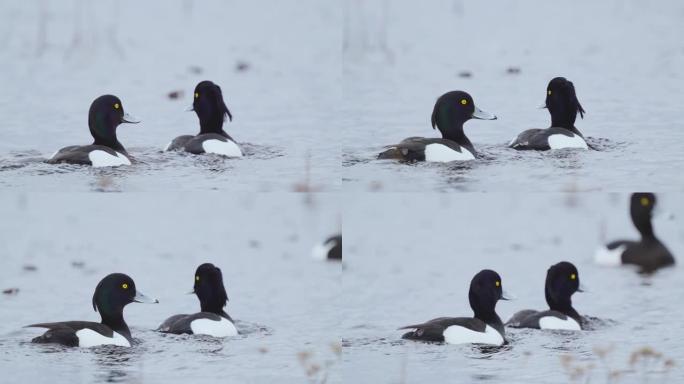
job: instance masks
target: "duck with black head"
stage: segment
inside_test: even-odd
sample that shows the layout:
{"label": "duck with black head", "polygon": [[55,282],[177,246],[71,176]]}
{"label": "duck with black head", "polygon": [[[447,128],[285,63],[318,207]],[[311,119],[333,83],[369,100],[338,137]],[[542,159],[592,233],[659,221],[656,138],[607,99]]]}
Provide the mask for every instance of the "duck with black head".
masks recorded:
{"label": "duck with black head", "polygon": [[578,100],[573,83],[563,77],[556,77],[549,82],[546,92],[544,108],[548,109],[551,116],[551,127],[546,129],[530,129],[522,132],[509,143],[509,147],[518,150],[544,150],[570,148],[585,149],[589,148],[583,136],[575,126],[577,114],[582,118],[585,112]]}
{"label": "duck with black head", "polygon": [[517,312],[505,325],[515,328],[528,328],[562,330],[582,330],[583,319],[573,307],[571,297],[576,292],[585,292],[581,284],[577,268],[571,262],[560,262],[550,267],[547,272],[545,287],[545,297],[550,309],[545,311],[525,310]]}
{"label": "duck with black head", "polygon": [[439,97],[434,106],[431,120],[433,129],[437,129],[441,132],[442,138],[411,137],[403,140],[398,144],[388,146],[386,150],[378,155],[378,159],[393,159],[407,161],[447,162],[456,161],[474,160],[477,153],[471,142],[465,134],[463,128],[464,123],[471,119],[495,120],[497,117],[476,107],[471,96],[467,93],[462,91],[450,91]]}
{"label": "duck with black head", "polygon": [[51,343],[74,347],[92,347],[102,345],[110,345],[130,347],[133,341],[131,333],[123,317],[124,306],[134,302],[141,303],[158,303],[158,300],[149,298],[137,290],[134,281],[127,275],[120,273],[113,273],[102,279],[97,286],[92,299],[93,308],[101,314],[101,323],[82,321],[73,321],[33,324],[25,327],[36,327],[49,329],[44,334],[33,339],[32,343]]}
{"label": "duck with black head", "polygon": [[609,266],[617,266],[625,264],[636,265],[641,273],[651,273],[661,268],[674,265],[675,259],[665,245],[656,237],[652,224],[652,214],[656,205],[656,195],[652,193],[632,193],[630,200],[630,211],[632,222],[642,237],[639,241],[617,240],[600,247],[595,254],[595,262],[600,265]]}
{"label": "duck with black head", "polygon": [[458,318],[440,317],[421,324],[405,326],[398,329],[415,329],[404,334],[402,339],[432,342],[445,342],[449,344],[480,344],[501,346],[506,343],[504,325],[495,309],[498,300],[507,300],[511,298],[503,290],[501,277],[493,270],[482,270],[474,276],[470,283],[469,296],[469,302],[475,316],[471,318],[462,317]]}
{"label": "duck with black head", "polygon": [[317,244],[312,250],[312,257],[319,260],[340,261],[342,260],[342,234],[337,234],[327,238],[321,244]]}
{"label": "duck with black head", "polygon": [[94,100],[90,107],[88,121],[90,132],[94,139],[93,144],[82,146],[70,146],[60,149],[48,159],[47,163],[53,164],[62,163],[89,165],[96,167],[103,167],[127,165],[131,165],[131,159],[124,147],[117,139],[116,130],[119,125],[123,123],[137,124],[138,122],[124,111],[123,104],[118,97],[111,95],[103,95]]}
{"label": "duck with black head", "polygon": [[180,314],[171,316],[160,325],[157,330],[164,333],[183,334],[199,334],[220,337],[236,336],[238,332],[231,317],[224,311],[228,298],[223,282],[222,273],[219,268],[210,263],[204,263],[197,268],[194,277],[194,286],[192,291],[200,301],[201,312],[193,314]]}
{"label": "duck with black head", "polygon": [[183,135],[175,138],[165,147],[165,151],[185,151],[194,154],[210,153],[228,157],[243,157],[243,152],[239,145],[224,131],[223,126],[226,117],[232,122],[232,116],[224,101],[221,88],[211,81],[201,81],[195,88],[192,110],[198,115],[200,126],[200,132],[196,135]]}

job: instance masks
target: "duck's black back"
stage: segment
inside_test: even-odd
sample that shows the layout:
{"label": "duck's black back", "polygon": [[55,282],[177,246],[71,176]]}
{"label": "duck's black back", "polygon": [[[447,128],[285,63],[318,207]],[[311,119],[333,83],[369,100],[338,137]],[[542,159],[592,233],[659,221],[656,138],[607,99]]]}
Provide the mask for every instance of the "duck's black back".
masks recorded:
{"label": "duck's black back", "polygon": [[622,254],[622,263],[636,265],[640,267],[640,271],[644,273],[651,273],[661,268],[669,266],[674,264],[674,258],[668,249],[658,240],[654,239],[644,239],[638,242],[634,241],[614,241],[606,246],[609,250],[613,250],[619,247],[626,247]]}
{"label": "duck's black back", "polygon": [[[67,322],[44,323],[33,324],[26,327],[48,328],[48,330],[42,335],[32,339],[32,343],[52,343],[75,347],[79,345],[79,340],[76,334],[79,330],[86,329],[90,329],[102,335],[110,338],[113,337],[113,330],[109,327],[101,323],[82,321],[65,321]],[[125,337],[130,340],[130,334],[121,334]]]}
{"label": "duck's black back", "polygon": [[207,319],[215,321],[220,321],[222,317],[217,314],[209,312],[201,312],[189,315],[183,314],[171,316],[159,326],[158,331],[176,334],[194,334],[191,328],[191,324],[194,320],[201,319]]}
{"label": "duck's black back", "polygon": [[[487,324],[484,322],[476,318],[460,318],[440,317],[424,323],[406,326],[399,328],[400,329],[415,329],[415,331],[405,333],[402,337],[403,339],[442,342],[444,341],[444,331],[451,326],[459,326],[478,332],[485,332]],[[503,332],[503,324],[499,327],[495,327],[499,332]]]}
{"label": "duck's black back", "polygon": [[[455,151],[460,153],[463,151],[462,146],[454,141],[440,138],[411,137],[401,141],[400,143],[392,146],[378,155],[378,159],[392,159],[412,162],[413,161],[426,161],[425,149],[428,144],[440,144],[446,146]],[[472,147],[467,149],[472,153],[475,153]]]}

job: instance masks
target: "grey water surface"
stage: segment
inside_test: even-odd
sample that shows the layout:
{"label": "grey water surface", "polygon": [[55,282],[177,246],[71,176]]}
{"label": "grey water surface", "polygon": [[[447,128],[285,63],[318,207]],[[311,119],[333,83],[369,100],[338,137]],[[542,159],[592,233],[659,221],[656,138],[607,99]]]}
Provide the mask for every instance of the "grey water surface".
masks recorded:
{"label": "grey water surface", "polygon": [[[285,192],[301,190],[330,191],[339,190],[341,151],[333,136],[337,130],[335,107],[339,98],[341,10],[334,2],[302,1],[224,1],[218,0],[124,1],[97,3],[79,0],[49,1],[0,2],[0,188],[6,190],[53,191],[79,191],[102,190],[125,191],[205,190]],[[140,124],[119,126],[118,139],[140,163],[114,170],[99,171],[84,167],[46,165],[41,162],[63,146],[92,143],[87,124],[88,107],[95,98],[106,93],[120,96],[126,111],[141,120]],[[197,116],[190,111],[195,84],[207,79],[219,84],[234,120],[223,127],[245,149],[246,157],[239,159],[161,153],[162,149],[176,136],[199,132]]]}
{"label": "grey water surface", "polygon": [[[277,194],[244,195],[227,198],[219,193],[196,193],[186,194],[67,194],[3,195],[0,210],[0,290],[12,290],[0,295],[0,382],[33,383],[182,383],[207,381],[245,383],[341,383],[340,366],[339,300],[342,270],[339,264],[313,260],[310,253],[313,246],[340,229],[336,198],[332,195]],[[84,349],[31,344],[30,340],[45,330],[21,327],[38,322],[78,320],[100,321],[99,315],[92,309],[91,297],[99,280],[113,271],[127,273],[134,279],[138,290],[161,301],[157,304],[129,304],[123,313],[138,344],[131,348],[103,347]],[[186,294],[192,289],[195,267],[209,261],[221,268],[229,300],[226,310],[236,321],[241,335],[233,338],[217,339],[211,337],[166,335],[153,331],[170,315],[200,311],[196,296]]]}
{"label": "grey water surface", "polygon": [[[511,194],[423,195],[386,193],[367,195],[363,200],[351,193],[344,201],[345,269],[343,283],[345,314],[342,324],[343,374],[347,382],[382,383],[490,382],[495,383],[651,383],[684,381],[682,366],[684,325],[680,320],[684,314],[681,304],[683,272],[680,266],[664,270],[651,277],[642,277],[629,268],[607,268],[594,265],[591,256],[598,245],[617,238],[638,239],[628,214],[628,194]],[[548,266],[564,260],[574,263],[578,267],[580,280],[589,291],[573,295],[573,304],[581,315],[594,317],[591,330],[575,332],[506,329],[509,345],[499,348],[419,343],[401,340],[402,332],[396,328],[444,316],[473,316],[468,301],[468,289],[472,276],[482,269],[493,269],[501,275],[503,288],[517,297],[514,301],[499,301],[497,313],[505,321],[520,309],[545,309],[544,286]],[[684,253],[684,231],[681,224],[684,205],[677,194],[658,195],[663,214],[654,220],[655,232],[681,264]]]}
{"label": "grey water surface", "polygon": [[[683,110],[684,68],[684,4],[675,0],[654,2],[645,7],[644,2],[615,0],[599,1],[481,1],[439,0],[420,2],[398,0],[373,2],[351,1],[345,10],[343,97],[346,131],[342,137],[344,190],[353,191],[573,191],[606,191],[659,190],[682,191],[684,184],[679,171],[684,164],[684,153],[680,150],[684,135],[680,116]],[[436,98],[450,90],[465,90],[472,95],[477,106],[498,116],[496,121],[469,121],[464,130],[481,156],[476,161],[454,164],[403,164],[374,158],[385,147],[412,136],[440,137],[429,122]],[[547,111],[538,107],[544,103],[547,83],[557,75],[573,80],[580,101],[587,114],[575,124],[597,151],[564,150],[547,152],[521,152],[505,147],[518,133],[530,128],[548,128],[551,122]]]}

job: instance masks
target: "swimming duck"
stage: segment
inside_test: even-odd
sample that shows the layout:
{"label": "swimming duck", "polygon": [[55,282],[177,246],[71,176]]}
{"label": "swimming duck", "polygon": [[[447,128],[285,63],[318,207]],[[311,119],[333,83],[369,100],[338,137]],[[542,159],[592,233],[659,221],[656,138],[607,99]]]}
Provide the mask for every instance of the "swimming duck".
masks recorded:
{"label": "swimming duck", "polygon": [[103,95],[94,100],[90,107],[88,121],[90,132],[94,139],[93,144],[81,146],[76,145],[65,147],[59,150],[48,159],[47,163],[53,164],[62,163],[89,165],[96,167],[103,167],[127,165],[131,165],[131,159],[123,146],[117,139],[116,130],[119,125],[123,123],[137,124],[138,122],[125,112],[121,101],[118,97],[111,95]]}
{"label": "swimming duck", "polygon": [[542,311],[528,310],[524,310],[517,313],[505,324],[514,328],[529,328],[546,329],[569,330],[581,330],[583,322],[582,318],[572,305],[571,296],[576,292],[583,292],[577,268],[571,262],[560,262],[550,267],[547,272],[545,287],[545,293],[546,301],[549,306],[549,310]]}
{"label": "swimming duck", "polygon": [[96,287],[92,300],[94,310],[99,312],[101,316],[101,323],[85,321],[73,321],[33,324],[26,327],[39,327],[48,329],[44,334],[33,339],[32,343],[53,343],[73,347],[92,347],[102,345],[112,345],[126,347],[130,347],[133,339],[130,330],[123,317],[123,311],[125,306],[132,302],[143,303],[158,303],[158,300],[149,298],[137,290],[134,281],[127,275],[120,273],[113,273],[102,279]]}
{"label": "swimming duck", "polygon": [[595,263],[606,266],[616,266],[624,264],[637,265],[642,273],[651,273],[661,268],[674,265],[675,261],[673,256],[667,248],[655,235],[652,224],[652,213],[656,205],[656,195],[652,193],[632,193],[630,200],[630,211],[632,220],[641,237],[640,241],[617,240],[600,247],[595,254]]}
{"label": "swimming duck", "polygon": [[435,104],[431,119],[433,129],[439,129],[443,138],[410,137],[397,144],[389,146],[388,149],[378,155],[378,159],[394,159],[406,161],[416,161],[445,162],[471,160],[475,159],[476,152],[472,144],[463,131],[463,126],[465,122],[473,118],[477,119],[492,120],[498,119],[495,115],[483,111],[476,107],[471,96],[467,93],[462,91],[450,91],[439,97]]}
{"label": "swimming duck", "polygon": [[548,109],[551,116],[551,127],[546,129],[530,129],[521,133],[509,143],[509,147],[519,150],[543,150],[569,148],[588,149],[588,145],[579,130],[574,126],[578,112],[582,119],[585,112],[578,100],[573,83],[563,77],[556,77],[549,82],[546,92],[546,98],[544,108]]}
{"label": "swimming duck", "polygon": [[217,85],[210,81],[201,81],[195,88],[193,106],[193,111],[197,114],[200,124],[200,132],[196,135],[184,135],[177,137],[165,147],[165,151],[184,151],[195,154],[211,153],[229,157],[243,157],[243,152],[236,142],[224,131],[223,126],[226,116],[232,122],[232,116],[224,101],[221,88]]}
{"label": "swimming duck", "polygon": [[437,318],[421,324],[405,326],[398,329],[415,329],[402,335],[403,339],[437,342],[445,342],[449,344],[484,344],[501,346],[506,343],[504,325],[495,310],[496,303],[500,300],[509,300],[509,296],[503,292],[501,278],[494,270],[483,270],[474,276],[470,284],[469,297],[470,305],[474,312],[474,317],[451,318],[447,317]]}
{"label": "swimming duck", "polygon": [[204,263],[197,268],[194,277],[194,285],[192,293],[196,295],[200,302],[201,311],[194,314],[181,314],[172,316],[167,319],[158,327],[158,331],[165,333],[184,334],[200,334],[218,337],[236,336],[238,332],[231,317],[223,310],[228,300],[227,294],[223,282],[221,270],[210,263]]}

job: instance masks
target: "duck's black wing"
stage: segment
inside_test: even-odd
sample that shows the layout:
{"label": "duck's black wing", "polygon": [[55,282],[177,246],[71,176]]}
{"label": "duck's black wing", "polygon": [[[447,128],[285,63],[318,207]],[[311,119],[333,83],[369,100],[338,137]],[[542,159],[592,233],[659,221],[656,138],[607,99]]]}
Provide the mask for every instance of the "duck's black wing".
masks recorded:
{"label": "duck's black wing", "polygon": [[[388,146],[386,150],[382,152],[378,155],[378,159],[392,159],[406,161],[425,161],[426,159],[425,150],[428,144],[440,144],[448,147],[459,153],[463,152],[463,147],[454,141],[440,138],[409,137],[398,144]],[[473,150],[470,151],[474,154]]]}
{"label": "duck's black wing", "polygon": [[506,323],[506,325],[515,328],[539,328],[538,322],[537,320],[536,326],[530,326],[530,324],[527,320],[535,315],[539,313],[539,311],[533,310],[523,310],[514,314]]}
{"label": "duck's black wing", "polygon": [[548,133],[546,129],[530,129],[520,133],[514,140],[509,143],[509,147],[518,150],[549,150],[550,146],[548,142]]}
{"label": "duck's black wing", "polygon": [[79,339],[75,332],[87,328],[97,332],[107,337],[113,337],[113,330],[104,324],[94,322],[78,321],[65,321],[67,322],[44,323],[32,324],[25,327],[47,328],[48,330],[42,335],[32,339],[32,343],[52,343],[75,347],[79,345]]}
{"label": "duck's black wing", "polygon": [[536,311],[532,310],[524,310],[515,314],[506,324],[508,326],[514,328],[529,328],[540,329],[540,319],[547,317],[554,317],[564,321],[570,318],[575,319],[582,329],[585,320],[577,314],[576,318],[555,310]]}
{"label": "duck's black wing", "polygon": [[613,250],[619,247],[623,246],[627,248],[634,247],[632,246],[638,245],[638,242],[634,241],[626,240],[617,240],[609,243],[604,246],[609,250]]}
{"label": "duck's black wing", "polygon": [[332,248],[328,252],[327,258],[331,260],[342,260],[342,235],[336,235],[329,238],[325,242],[325,244],[333,244]]}
{"label": "duck's black wing", "polygon": [[[178,334],[185,333],[192,333],[189,327],[189,321],[186,328],[182,327],[183,323],[183,320],[189,316],[188,314],[177,314],[179,315],[174,315],[166,319],[156,330],[165,333],[174,333]],[[178,323],[178,326],[175,324]]]}
{"label": "duck's black wing", "polygon": [[[176,315],[172,316],[166,320],[159,326],[157,330],[164,333],[183,334],[194,334],[191,328],[191,324],[194,320],[201,319],[209,319],[215,321],[220,321],[222,316],[209,312],[200,312],[198,313],[188,315],[184,314]],[[232,322],[232,319],[224,312],[225,316],[223,316]]]}
{"label": "duck's black wing", "polygon": [[455,318],[443,317],[441,318],[436,318],[424,323],[406,326],[399,328],[399,330],[408,329],[416,329],[413,331],[405,333],[402,337],[403,339],[429,341],[436,342],[444,342],[444,337],[443,333],[449,326],[460,326],[479,332],[484,332],[486,328],[486,323],[476,318]]}
{"label": "duck's black wing", "polygon": [[551,127],[546,129],[530,129],[522,132],[513,140],[509,143],[509,147],[518,150],[550,150],[549,137],[553,135],[563,135],[571,138],[577,135],[583,138],[583,137],[577,129],[571,130],[561,127]]}
{"label": "duck's black wing", "polygon": [[646,240],[639,242],[620,241],[611,243],[607,245],[607,249],[614,249],[621,246],[625,246],[625,250],[622,254],[622,262],[625,264],[631,264],[639,266],[642,273],[651,273],[661,268],[673,265],[675,262],[674,258],[668,249],[658,240]]}
{"label": "duck's black wing", "polygon": [[53,164],[63,163],[85,165],[93,165],[89,156],[91,151],[98,150],[104,151],[113,156],[118,157],[117,152],[107,146],[97,145],[85,145],[83,146],[69,146],[61,149],[51,158],[45,161],[46,163]]}
{"label": "duck's black wing", "polygon": [[195,137],[194,135],[182,135],[175,138],[169,143],[165,149],[165,151],[177,151],[184,150],[185,146],[189,141]]}

